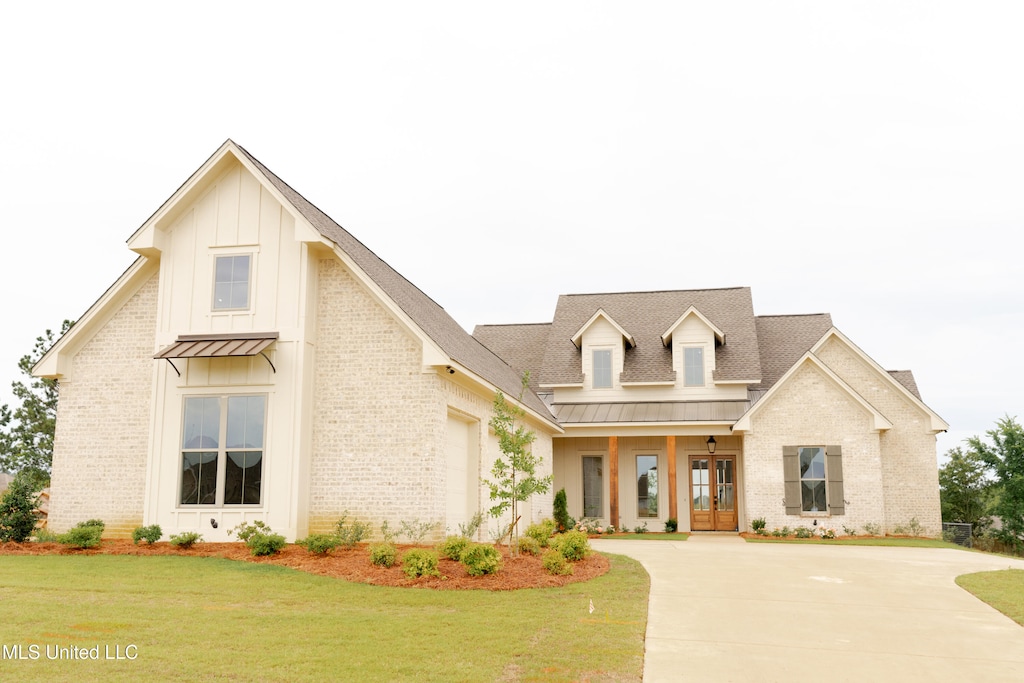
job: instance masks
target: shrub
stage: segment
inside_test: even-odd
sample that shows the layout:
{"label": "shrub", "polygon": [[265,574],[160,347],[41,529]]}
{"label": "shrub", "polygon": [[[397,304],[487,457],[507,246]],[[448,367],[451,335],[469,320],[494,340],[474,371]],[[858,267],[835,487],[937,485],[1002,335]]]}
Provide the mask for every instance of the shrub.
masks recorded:
{"label": "shrub", "polygon": [[845,535],[850,536],[855,536],[856,534],[856,528],[852,528],[845,525],[843,525],[843,531]]}
{"label": "shrub", "polygon": [[824,539],[835,539],[836,535],[835,530],[831,528],[826,528],[821,530],[821,537]]}
{"label": "shrub", "polygon": [[565,532],[573,528],[574,524],[567,511],[567,500],[565,490],[563,487],[555,494],[553,504],[553,515],[556,526],[556,530],[560,532]]}
{"label": "shrub", "polygon": [[421,543],[425,537],[440,525],[435,522],[420,522],[417,519],[410,523],[403,520],[400,523],[400,534],[409,540],[409,542],[415,544]]}
{"label": "shrub", "polygon": [[0,499],[0,542],[14,541],[19,543],[28,539],[35,527],[37,518],[35,512],[38,502],[38,497],[35,493],[34,488],[27,478],[20,475],[14,478]]}
{"label": "shrub", "polygon": [[472,576],[479,576],[496,572],[500,567],[501,556],[498,550],[492,545],[475,543],[468,545],[461,555],[461,561],[467,568],[468,573]]}
{"label": "shrub", "polygon": [[436,552],[420,548],[415,548],[406,552],[402,558],[402,569],[408,578],[416,578],[422,576],[430,576],[439,577],[438,564],[438,556]]}
{"label": "shrub", "polygon": [[79,523],[75,526],[82,527],[98,527],[101,531],[105,529],[105,522],[99,519],[92,519]]}
{"label": "shrub", "polygon": [[634,528],[634,533],[639,534],[647,533],[648,531],[646,521],[641,525],[643,526],[638,526]]}
{"label": "shrub", "polygon": [[810,538],[814,535],[810,528],[804,526],[800,526],[795,529],[795,536],[798,538]]}
{"label": "shrub", "polygon": [[540,547],[547,547],[550,539],[554,534],[556,530],[556,522],[551,519],[545,519],[540,522],[534,523],[528,526],[525,532],[526,537],[531,538],[537,542]]}
{"label": "shrub", "polygon": [[920,537],[923,530],[921,525],[916,517],[912,517],[908,524],[908,529],[911,535],[915,537]]}
{"label": "shrub", "polygon": [[941,536],[942,540],[949,543],[956,543],[956,532],[952,529],[943,529]]}
{"label": "shrub", "polygon": [[397,560],[397,548],[392,542],[385,542],[384,543],[374,544],[370,546],[370,559],[372,564],[389,568],[393,566]]}
{"label": "shrub", "polygon": [[238,538],[246,544],[253,556],[265,556],[277,553],[286,545],[285,536],[273,532],[271,528],[265,522],[258,520],[252,523],[243,522],[228,532],[229,535],[236,534]]}
{"label": "shrub", "polygon": [[879,525],[875,523],[866,523],[863,527],[866,534],[872,536],[877,536],[881,534],[881,530]]}
{"label": "shrub", "polygon": [[302,547],[308,552],[315,555],[324,556],[340,545],[341,541],[336,535],[326,534],[312,534],[303,539],[296,541],[296,545]]}
{"label": "shrub", "polygon": [[452,560],[459,561],[463,552],[470,543],[469,539],[463,536],[448,536],[436,547],[441,557]]}
{"label": "shrub", "polygon": [[545,551],[542,557],[542,563],[545,569],[550,573],[556,575],[571,575],[573,572],[573,567],[560,552],[552,549]]}
{"label": "shrub", "polygon": [[140,526],[134,529],[132,533],[133,542],[137,545],[141,540],[145,540],[150,545],[160,540],[162,536],[162,529],[158,524],[147,526]]}
{"label": "shrub", "polygon": [[584,559],[590,552],[589,542],[586,534],[580,531],[570,531],[552,540],[551,546],[559,552],[566,559],[570,561],[578,561]]}
{"label": "shrub", "polygon": [[476,536],[477,533],[484,520],[484,516],[482,512],[476,512],[466,525],[461,523],[458,525],[459,535],[470,539]]}
{"label": "shrub", "polygon": [[766,525],[766,521],[764,517],[760,517],[752,520],[751,523],[751,527],[754,532],[759,534],[765,530]]}
{"label": "shrub", "polygon": [[102,527],[81,523],[58,537],[58,542],[71,548],[78,549],[84,549],[97,547],[100,545],[103,528]]}
{"label": "shrub", "polygon": [[36,530],[34,534],[34,541],[38,543],[54,543],[58,542],[59,536],[48,529],[42,528]]}
{"label": "shrub", "polygon": [[370,532],[370,528],[368,524],[359,521],[347,522],[347,511],[336,524],[336,530],[335,534],[338,538],[342,547],[351,548],[369,536]]}
{"label": "shrub", "polygon": [[170,536],[169,541],[174,546],[184,549],[188,549],[197,543],[202,542],[202,536],[197,532],[182,532],[182,533]]}
{"label": "shrub", "polygon": [[678,522],[676,518],[673,517],[666,520],[665,525],[665,533],[675,533],[678,528]]}
{"label": "shrub", "polygon": [[519,538],[517,548],[520,553],[527,553],[536,556],[540,554],[543,546],[534,538],[530,536],[524,536]]}

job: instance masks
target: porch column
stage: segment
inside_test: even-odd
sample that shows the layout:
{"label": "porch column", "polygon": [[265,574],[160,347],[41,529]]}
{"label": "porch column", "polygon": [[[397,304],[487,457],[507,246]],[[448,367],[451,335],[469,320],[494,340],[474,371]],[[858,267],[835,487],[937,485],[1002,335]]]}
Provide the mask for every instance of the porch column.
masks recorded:
{"label": "porch column", "polygon": [[614,526],[618,529],[620,525],[619,518],[619,502],[618,451],[618,444],[616,436],[611,436],[608,441],[609,463],[609,488],[610,524]]}
{"label": "porch column", "polygon": [[668,489],[669,493],[668,508],[668,516],[678,520],[677,509],[677,492],[676,469],[676,456],[675,435],[670,435],[666,437],[666,449],[668,461]]}

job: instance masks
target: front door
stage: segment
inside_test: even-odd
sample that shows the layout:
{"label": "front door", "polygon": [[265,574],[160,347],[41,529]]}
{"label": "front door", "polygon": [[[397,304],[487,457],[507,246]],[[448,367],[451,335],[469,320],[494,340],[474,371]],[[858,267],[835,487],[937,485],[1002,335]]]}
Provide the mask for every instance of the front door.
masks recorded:
{"label": "front door", "polygon": [[691,519],[691,531],[733,531],[738,529],[738,520],[736,508],[736,479],[735,456],[719,455],[721,456],[689,456],[691,499],[690,511]]}

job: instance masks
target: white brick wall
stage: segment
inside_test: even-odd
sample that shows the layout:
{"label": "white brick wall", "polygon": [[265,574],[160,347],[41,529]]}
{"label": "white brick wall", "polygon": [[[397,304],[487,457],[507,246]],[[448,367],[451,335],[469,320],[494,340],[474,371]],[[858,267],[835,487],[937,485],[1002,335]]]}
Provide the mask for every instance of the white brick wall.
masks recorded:
{"label": "white brick wall", "polygon": [[149,421],[154,365],[157,361],[153,360],[156,316],[157,276],[148,281],[74,357],[70,381],[61,382],[55,441],[49,520],[50,529],[61,532],[86,519],[98,518],[107,523],[105,537],[128,536],[131,530],[142,523]]}

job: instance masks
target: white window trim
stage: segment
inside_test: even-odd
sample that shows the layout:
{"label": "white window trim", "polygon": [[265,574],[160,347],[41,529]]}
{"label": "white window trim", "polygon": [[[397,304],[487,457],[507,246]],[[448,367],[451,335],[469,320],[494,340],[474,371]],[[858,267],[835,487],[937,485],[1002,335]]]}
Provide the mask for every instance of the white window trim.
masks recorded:
{"label": "white window trim", "polygon": [[[702,388],[707,386],[707,370],[706,349],[704,345],[696,344],[691,344],[682,347],[683,357],[683,383],[684,387]],[[689,383],[688,378],[686,358],[687,351],[691,349],[696,349],[701,351],[701,383]]]}
{"label": "white window trim", "polygon": [[[801,445],[797,447],[797,462],[799,481],[801,489],[801,500],[800,504],[801,512],[801,516],[814,517],[829,516],[829,487],[827,446],[823,445]],[[799,473],[800,459],[800,454],[803,449],[820,449],[823,461],[823,477],[805,478]],[[803,482],[806,481],[822,481],[824,485],[825,504],[823,510],[813,511],[803,509]]]}
{"label": "white window trim", "polygon": [[[592,389],[613,389],[615,384],[614,378],[615,374],[615,355],[613,347],[591,347],[591,369],[591,380],[590,384]],[[608,354],[609,361],[608,366],[609,371],[608,376],[608,385],[597,385],[596,356],[599,352]]]}

